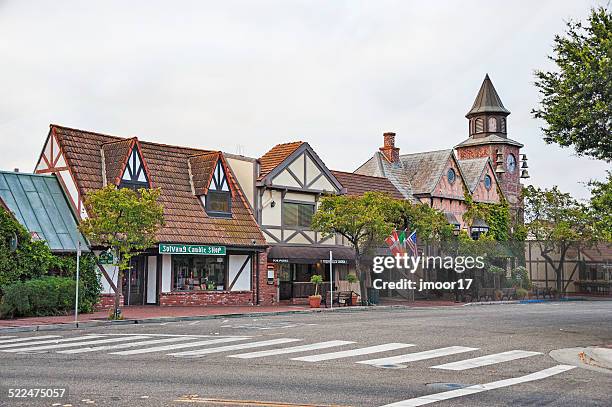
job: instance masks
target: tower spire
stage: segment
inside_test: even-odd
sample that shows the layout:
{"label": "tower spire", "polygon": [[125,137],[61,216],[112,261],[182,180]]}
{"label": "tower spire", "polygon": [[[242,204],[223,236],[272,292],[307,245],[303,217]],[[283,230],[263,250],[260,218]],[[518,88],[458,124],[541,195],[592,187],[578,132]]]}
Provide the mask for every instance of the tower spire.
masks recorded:
{"label": "tower spire", "polygon": [[511,113],[504,107],[502,102],[492,83],[488,74],[486,74],[472,107],[466,115],[468,119],[476,115],[483,114],[499,114],[506,116]]}

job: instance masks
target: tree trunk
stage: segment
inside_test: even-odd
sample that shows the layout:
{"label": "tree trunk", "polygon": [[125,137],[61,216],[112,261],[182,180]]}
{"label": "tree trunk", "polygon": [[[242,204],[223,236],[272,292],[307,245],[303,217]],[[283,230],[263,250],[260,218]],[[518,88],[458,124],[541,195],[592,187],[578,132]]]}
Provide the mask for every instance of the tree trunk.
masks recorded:
{"label": "tree trunk", "polygon": [[361,294],[362,304],[368,304],[368,295],[367,291],[366,282],[367,275],[362,269],[360,255],[356,252],[355,262],[357,274],[359,275],[359,281]]}
{"label": "tree trunk", "polygon": [[114,303],[114,309],[116,310],[120,308],[120,299],[122,294],[123,288],[123,271],[120,270],[118,273],[117,290],[115,294]]}

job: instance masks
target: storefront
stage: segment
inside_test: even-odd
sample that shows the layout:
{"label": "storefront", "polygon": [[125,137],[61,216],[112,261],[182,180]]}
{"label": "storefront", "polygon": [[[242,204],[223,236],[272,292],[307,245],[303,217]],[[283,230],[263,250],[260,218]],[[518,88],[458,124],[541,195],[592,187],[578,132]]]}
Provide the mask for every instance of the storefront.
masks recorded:
{"label": "storefront", "polygon": [[278,300],[298,304],[307,303],[309,295],[314,295],[314,287],[310,280],[313,275],[322,275],[324,281],[320,288],[321,294],[325,296],[330,286],[331,277],[330,272],[330,250],[332,254],[332,266],[334,286],[334,290],[345,289],[348,272],[354,271],[354,256],[352,248],[343,247],[273,246],[268,253],[268,265],[274,269],[278,279]]}

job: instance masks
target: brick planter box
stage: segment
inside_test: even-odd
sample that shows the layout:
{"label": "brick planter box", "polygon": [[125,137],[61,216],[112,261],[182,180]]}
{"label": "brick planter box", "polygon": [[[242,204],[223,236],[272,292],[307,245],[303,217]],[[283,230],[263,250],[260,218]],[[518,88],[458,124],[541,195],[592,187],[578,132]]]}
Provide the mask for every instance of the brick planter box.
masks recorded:
{"label": "brick planter box", "polygon": [[[109,310],[113,309],[114,305],[115,295],[113,294],[101,294],[99,302],[96,304],[95,309],[97,311]],[[124,306],[124,299],[123,294],[120,299],[120,306]]]}

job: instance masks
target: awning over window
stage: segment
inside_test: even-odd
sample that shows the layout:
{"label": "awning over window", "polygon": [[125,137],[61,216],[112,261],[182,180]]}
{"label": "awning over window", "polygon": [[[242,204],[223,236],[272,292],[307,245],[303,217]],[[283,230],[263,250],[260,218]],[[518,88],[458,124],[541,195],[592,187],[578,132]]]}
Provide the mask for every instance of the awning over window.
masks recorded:
{"label": "awning over window", "polygon": [[460,225],[460,223],[454,214],[449,212],[445,212],[445,216],[448,223],[452,225]]}
{"label": "awning over window", "polygon": [[273,246],[268,254],[268,261],[275,263],[286,263],[309,264],[313,264],[321,262],[325,263],[329,262],[330,250],[332,251],[334,263],[345,264],[354,263],[354,252],[352,248],[348,247],[315,247],[293,246]]}

